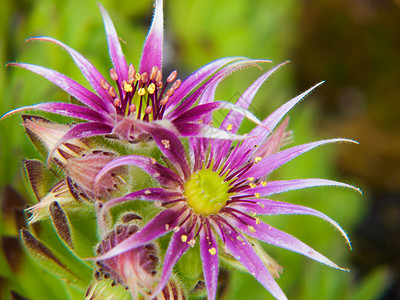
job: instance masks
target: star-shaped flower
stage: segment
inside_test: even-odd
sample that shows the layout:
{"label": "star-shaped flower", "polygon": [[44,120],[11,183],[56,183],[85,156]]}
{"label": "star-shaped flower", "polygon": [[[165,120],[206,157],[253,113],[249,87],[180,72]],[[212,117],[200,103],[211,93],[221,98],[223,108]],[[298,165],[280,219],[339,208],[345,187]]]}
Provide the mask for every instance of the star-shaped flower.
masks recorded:
{"label": "star-shaped flower", "polygon": [[[272,181],[267,181],[266,176],[279,167],[296,157],[318,146],[331,143],[352,141],[344,139],[329,139],[301,145],[278,151],[288,136],[286,131],[287,121],[283,122],[272,134],[267,128],[273,130],[289,110],[315,87],[313,87],[280,107],[250,133],[250,138],[235,146],[232,141],[201,138],[190,138],[188,155],[180,140],[166,130],[161,128],[153,134],[156,142],[174,168],[167,168],[154,159],[134,155],[118,158],[106,166],[97,176],[97,181],[113,168],[129,164],[140,167],[157,180],[161,187],[144,189],[107,202],[99,213],[99,221],[101,225],[111,207],[127,201],[137,200],[156,201],[166,208],[145,225],[140,231],[97,259],[108,259],[150,242],[171,231],[173,234],[165,256],[161,278],[154,295],[161,291],[172,272],[174,266],[181,256],[199,240],[204,277],[209,299],[216,298],[219,263],[218,256],[221,250],[231,255],[238,261],[277,299],[287,299],[284,294],[253,247],[251,238],[296,252],[337,269],[343,269],[296,238],[261,221],[259,215],[299,214],[316,216],[327,221],[336,227],[350,244],[345,232],[336,222],[324,214],[311,208],[269,199],[271,195],[293,190],[319,186],[337,186],[355,188],[347,184],[319,178]],[[278,66],[257,79],[245,92],[235,104],[246,109],[259,87]],[[222,123],[220,128],[236,134],[243,117],[234,112],[230,112]]]}
{"label": "star-shaped flower", "polygon": [[202,124],[198,122],[205,115],[217,109],[225,109],[236,110],[258,124],[257,118],[247,111],[223,101],[215,101],[211,96],[210,86],[216,87],[213,83],[219,82],[233,72],[241,68],[251,66],[267,60],[253,60],[240,57],[223,58],[210,63],[197,70],[183,81],[177,78],[177,72],[173,71],[164,79],[162,71],[163,37],[163,0],[156,0],[154,16],[151,27],[145,41],[138,71],[132,64],[128,65],[124,56],[116,30],[109,16],[103,7],[99,5],[103,17],[110,55],[113,66],[110,70],[111,81],[107,80],[88,60],[76,51],[58,40],[48,37],[37,37],[29,39],[51,42],[60,46],[68,52],[94,91],[89,90],[74,80],[56,71],[40,66],[24,63],[10,63],[9,65],[24,68],[42,76],[61,88],[81,104],[55,102],[43,103],[17,109],[7,113],[2,118],[26,110],[38,110],[66,116],[86,121],[75,125],[57,142],[56,148],[64,142],[70,139],[102,135],[131,142],[146,141],[150,137],[149,130],[161,127],[171,129],[177,136],[194,136],[228,138],[240,138],[232,134],[215,129],[208,124]]}

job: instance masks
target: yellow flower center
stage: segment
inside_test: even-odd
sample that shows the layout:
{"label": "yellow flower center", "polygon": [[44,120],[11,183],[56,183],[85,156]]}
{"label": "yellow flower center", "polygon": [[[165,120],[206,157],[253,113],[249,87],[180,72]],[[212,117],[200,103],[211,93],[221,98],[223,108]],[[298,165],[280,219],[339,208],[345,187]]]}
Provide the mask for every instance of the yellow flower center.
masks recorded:
{"label": "yellow flower center", "polygon": [[228,193],[230,186],[230,182],[224,181],[224,177],[222,177],[216,172],[212,171],[212,169],[204,169],[204,168],[192,174],[189,180],[186,182],[185,187],[184,194],[187,199],[188,206],[191,207],[196,214],[200,214],[206,216],[219,212],[226,204],[231,193]]}

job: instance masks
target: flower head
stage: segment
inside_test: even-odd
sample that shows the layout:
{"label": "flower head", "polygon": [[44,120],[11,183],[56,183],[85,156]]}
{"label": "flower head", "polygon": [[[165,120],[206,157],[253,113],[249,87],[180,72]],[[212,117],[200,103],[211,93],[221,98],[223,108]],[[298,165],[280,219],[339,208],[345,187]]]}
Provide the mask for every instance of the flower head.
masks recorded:
{"label": "flower head", "polygon": [[[36,37],[28,40],[36,40],[47,41],[58,45],[68,52],[94,91],[90,91],[74,80],[56,71],[40,66],[24,63],[10,63],[9,65],[24,68],[44,77],[58,86],[80,102],[80,104],[55,102],[38,104],[17,109],[6,114],[2,118],[21,111],[34,109],[66,116],[86,121],[73,126],[54,144],[55,148],[70,139],[101,135],[134,143],[142,141],[147,141],[158,127],[168,128],[178,136],[194,136],[231,138],[235,135],[222,132],[205,124],[197,123],[203,116],[217,109],[239,109],[224,101],[215,101],[211,95],[217,83],[236,70],[266,60],[252,60],[239,57],[223,58],[202,67],[183,81],[177,78],[177,71],[171,72],[167,77],[163,79],[162,66],[163,38],[163,0],[156,0],[154,16],[150,30],[144,44],[143,50],[138,71],[132,64],[128,65],[122,51],[118,36],[114,26],[109,16],[103,7],[99,5],[103,17],[108,44],[110,57],[113,65],[109,73],[110,81],[105,78],[89,61],[76,51],[63,43],[50,37]],[[239,111],[257,123],[257,119],[248,112]],[[192,106],[197,102],[197,107]]]}
{"label": "flower head", "polygon": [[[203,273],[209,299],[215,299],[217,290],[217,282],[219,263],[218,255],[230,254],[239,262],[277,299],[287,299],[273,278],[262,258],[257,255],[251,239],[255,239],[296,252],[337,269],[342,269],[334,263],[296,238],[261,221],[258,215],[301,214],[317,216],[329,222],[337,228],[349,243],[347,236],[341,227],[333,220],[319,211],[306,207],[267,199],[271,195],[293,190],[317,186],[334,186],[353,187],[343,183],[318,178],[275,181],[267,181],[266,176],[274,170],[296,157],[320,145],[350,140],[340,139],[322,140],[278,151],[291,135],[286,131],[287,119],[271,135],[271,133],[288,111],[314,88],[313,87],[280,107],[249,133],[252,137],[235,146],[232,141],[224,140],[190,138],[188,157],[180,140],[161,129],[154,136],[155,141],[173,166],[172,170],[160,164],[153,159],[134,155],[119,158],[108,164],[98,175],[97,180],[111,169],[127,164],[132,164],[143,169],[157,180],[162,187],[144,189],[107,202],[99,213],[100,224],[111,206],[136,199],[159,202],[165,208],[137,233],[106,253],[96,258],[101,260],[110,258],[145,244],[171,231],[173,234],[165,256],[162,275],[154,295],[161,290],[166,283],[176,263],[185,252],[199,242],[203,268]],[[252,84],[239,99],[236,105],[246,108],[260,86],[278,66],[263,75]],[[244,116],[231,111],[222,123],[220,129],[236,133]]]}

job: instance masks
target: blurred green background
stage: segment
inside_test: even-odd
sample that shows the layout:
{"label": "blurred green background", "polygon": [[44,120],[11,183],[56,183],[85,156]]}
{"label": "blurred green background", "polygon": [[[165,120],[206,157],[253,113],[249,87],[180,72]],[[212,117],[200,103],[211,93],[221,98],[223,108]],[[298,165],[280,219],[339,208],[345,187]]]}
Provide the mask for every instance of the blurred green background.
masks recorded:
{"label": "blurred green background", "polygon": [[[329,137],[348,137],[359,141],[361,145],[339,144],[317,149],[290,163],[273,174],[273,178],[287,179],[309,177],[322,177],[354,184],[364,191],[363,197],[347,189],[319,188],[288,193],[275,198],[316,208],[339,222],[348,233],[353,243],[353,251],[349,251],[340,235],[327,224],[309,216],[279,216],[267,219],[271,224],[294,235],[342,266],[351,269],[350,273],[333,270],[288,251],[266,246],[267,251],[285,268],[278,282],[290,299],[400,299],[398,279],[400,268],[400,122],[400,83],[400,0],[332,0],[310,1],[226,0],[212,1],[172,0],[165,3],[165,73],[176,68],[182,79],[200,66],[224,56],[243,56],[273,59],[273,64],[263,66],[264,70],[289,58],[292,62],[280,70],[263,86],[253,102],[251,110],[262,119],[283,103],[321,80],[327,81],[290,113],[290,128],[295,132],[294,145]],[[44,101],[67,100],[67,95],[50,83],[30,72],[4,66],[9,61],[27,62],[53,68],[85,84],[85,80],[66,52],[55,46],[43,43],[24,43],[25,39],[37,35],[52,36],[81,52],[105,75],[111,66],[101,17],[96,1],[2,0],[0,12],[0,82],[1,98],[0,115],[14,108]],[[23,225],[22,210],[26,202],[33,203],[34,198],[24,182],[21,162],[22,158],[39,158],[20,125],[20,116],[14,116],[0,122],[0,181],[2,213],[0,220],[0,299],[19,299],[17,294],[30,299],[78,299],[82,297],[39,267],[21,252],[17,228]],[[103,0],[103,4],[111,16],[123,42],[122,47],[128,61],[137,65],[152,15],[152,0],[120,1]],[[273,299],[250,275],[239,272],[223,273],[224,283],[220,299]],[[218,99],[235,100],[262,71],[255,69],[236,73],[222,84],[217,93]]]}

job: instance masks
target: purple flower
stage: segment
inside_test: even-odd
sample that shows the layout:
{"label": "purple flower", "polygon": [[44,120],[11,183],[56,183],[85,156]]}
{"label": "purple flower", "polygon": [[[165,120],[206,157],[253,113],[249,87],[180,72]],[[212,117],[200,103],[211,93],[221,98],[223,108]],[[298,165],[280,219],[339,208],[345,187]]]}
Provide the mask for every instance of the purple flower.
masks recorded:
{"label": "purple flower", "polygon": [[[264,262],[256,253],[248,237],[296,252],[337,269],[343,269],[296,238],[261,221],[256,215],[300,214],[316,216],[334,225],[349,243],[346,233],[336,222],[324,214],[311,208],[288,203],[270,200],[268,196],[288,191],[317,186],[339,186],[357,189],[347,184],[319,178],[273,181],[266,181],[266,176],[279,167],[296,157],[318,146],[330,143],[350,141],[345,139],[331,139],[308,143],[277,152],[288,137],[286,120],[271,135],[271,131],[275,128],[289,110],[315,87],[313,87],[277,109],[249,134],[252,137],[235,146],[232,141],[201,138],[190,138],[188,158],[181,141],[169,131],[161,128],[153,133],[154,139],[173,168],[168,168],[158,163],[155,159],[133,155],[119,158],[108,164],[97,176],[98,180],[113,168],[128,164],[134,165],[144,170],[158,181],[161,187],[140,190],[105,203],[99,214],[99,222],[102,227],[104,218],[111,207],[127,201],[137,200],[156,201],[166,208],[151,220],[137,233],[106,253],[95,259],[102,260],[110,258],[150,242],[171,231],[173,234],[164,259],[162,275],[154,295],[161,291],[172,272],[174,265],[187,250],[199,240],[203,269],[203,273],[209,299],[215,299],[217,290],[217,281],[219,265],[218,253],[222,251],[228,253],[238,261],[277,299],[287,299],[284,294],[269,272]],[[258,89],[278,66],[258,78],[244,93],[236,104],[243,108],[247,108]],[[221,124],[220,129],[235,133],[244,117],[234,112],[230,112]],[[207,116],[203,119],[205,123],[209,121]],[[219,237],[223,243],[216,242]]]}
{"label": "purple flower", "polygon": [[[163,27],[163,0],[156,0],[154,16],[152,24],[144,45],[139,67],[137,71],[132,64],[128,65],[122,51],[117,33],[109,16],[103,7],[99,5],[103,17],[109,49],[109,53],[113,66],[110,70],[111,83],[104,78],[90,62],[75,50],[57,40],[47,37],[38,37],[29,39],[52,42],[62,47],[67,51],[90,84],[94,91],[90,91],[74,80],[56,71],[40,66],[23,63],[12,63],[8,65],[22,67],[44,77],[61,88],[82,104],[53,102],[49,103],[42,103],[17,109],[5,114],[2,118],[21,111],[34,109],[75,118],[86,121],[75,125],[57,142],[56,147],[70,139],[101,135],[133,142],[144,141],[150,137],[148,131],[152,128],[164,127],[169,129],[179,136],[194,136],[228,138],[235,137],[231,134],[224,133],[205,124],[198,124],[201,117],[217,109],[240,109],[222,101],[216,102],[213,97],[209,97],[211,84],[220,81],[233,72],[241,68],[253,65],[257,62],[265,62],[265,60],[252,60],[240,57],[223,58],[210,63],[199,69],[182,82],[177,77],[177,72],[173,71],[164,81],[162,73]],[[257,119],[245,110],[240,112],[257,123]],[[193,107],[197,101],[199,105]]]}

